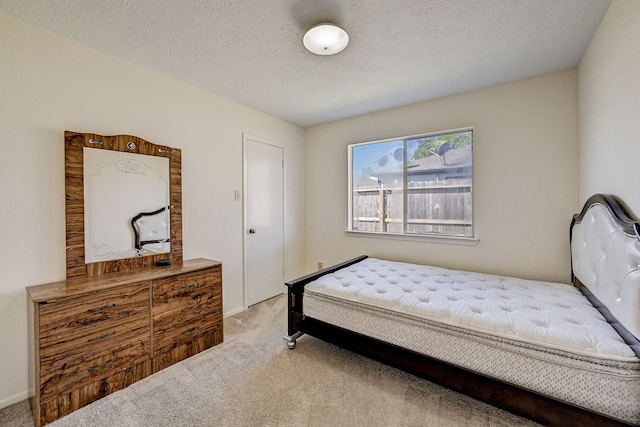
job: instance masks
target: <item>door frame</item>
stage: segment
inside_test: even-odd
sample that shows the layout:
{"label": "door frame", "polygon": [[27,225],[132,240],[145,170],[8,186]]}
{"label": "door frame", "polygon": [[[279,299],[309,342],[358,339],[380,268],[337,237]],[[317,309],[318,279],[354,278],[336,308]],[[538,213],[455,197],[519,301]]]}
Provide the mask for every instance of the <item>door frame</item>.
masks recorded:
{"label": "door frame", "polygon": [[[242,193],[243,211],[242,231],[243,239],[243,306],[245,310],[249,307],[247,303],[247,287],[248,267],[247,258],[248,236],[248,166],[248,141],[250,140],[280,148],[282,149],[283,172],[282,177],[282,192],[283,196],[282,201],[283,204],[282,209],[283,213],[282,220],[283,230],[282,243],[282,255],[283,263],[282,267],[283,279],[285,275],[285,253],[286,229],[285,227],[286,223],[285,219],[286,215],[286,193],[285,189],[286,175],[286,169],[284,166],[285,152],[286,154],[285,146],[265,138],[243,132],[243,189]],[[284,281],[283,283],[283,294],[284,292]]]}

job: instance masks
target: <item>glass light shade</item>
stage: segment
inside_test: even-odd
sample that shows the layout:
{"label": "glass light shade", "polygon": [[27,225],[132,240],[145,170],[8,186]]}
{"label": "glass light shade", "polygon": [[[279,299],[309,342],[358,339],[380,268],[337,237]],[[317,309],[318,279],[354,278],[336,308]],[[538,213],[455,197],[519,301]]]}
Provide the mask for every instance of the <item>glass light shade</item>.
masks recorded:
{"label": "glass light shade", "polygon": [[303,37],[303,45],[311,52],[320,55],[332,55],[341,52],[347,45],[349,41],[348,34],[341,28],[332,24],[319,24],[310,29]]}

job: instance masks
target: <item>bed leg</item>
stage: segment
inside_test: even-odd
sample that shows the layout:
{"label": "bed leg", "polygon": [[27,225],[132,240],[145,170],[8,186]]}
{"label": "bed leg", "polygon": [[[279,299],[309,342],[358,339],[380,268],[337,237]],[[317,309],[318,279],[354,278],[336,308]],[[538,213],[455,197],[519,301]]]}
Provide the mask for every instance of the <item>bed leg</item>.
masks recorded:
{"label": "bed leg", "polygon": [[304,335],[304,332],[300,331],[299,331],[294,334],[290,336],[285,335],[283,338],[286,342],[287,340],[287,345],[290,350],[292,350],[295,348],[297,339]]}

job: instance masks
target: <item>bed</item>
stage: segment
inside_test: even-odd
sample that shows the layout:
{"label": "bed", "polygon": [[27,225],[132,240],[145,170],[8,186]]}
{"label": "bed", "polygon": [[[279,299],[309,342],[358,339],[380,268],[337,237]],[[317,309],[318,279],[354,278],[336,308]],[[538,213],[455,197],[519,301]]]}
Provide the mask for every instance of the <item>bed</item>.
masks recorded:
{"label": "bed", "polygon": [[361,256],[286,283],[288,290],[288,334],[285,338],[291,350],[301,336],[307,334],[372,358],[545,425],[570,426],[605,426],[640,425],[640,311],[640,223],[627,214],[621,203],[613,196],[597,194],[589,198],[584,207],[571,221],[569,238],[571,250],[572,284],[542,282],[377,259]]}

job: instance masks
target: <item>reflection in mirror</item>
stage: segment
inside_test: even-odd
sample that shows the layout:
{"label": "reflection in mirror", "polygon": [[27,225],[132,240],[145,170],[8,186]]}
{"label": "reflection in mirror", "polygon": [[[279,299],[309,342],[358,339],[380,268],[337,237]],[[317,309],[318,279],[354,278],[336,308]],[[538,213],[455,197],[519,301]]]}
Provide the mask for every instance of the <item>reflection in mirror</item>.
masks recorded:
{"label": "reflection in mirror", "polygon": [[135,248],[141,256],[149,253],[162,253],[168,251],[166,246],[169,242],[168,225],[168,211],[169,207],[164,207],[152,212],[142,212],[132,218],[131,223],[134,232],[135,242]]}
{"label": "reflection in mirror", "polygon": [[[169,252],[170,248],[169,212],[166,208],[169,202],[169,158],[116,151],[102,150],[84,147],[83,156],[85,207],[85,262],[89,263]],[[132,219],[141,213],[159,211],[156,215],[144,219],[144,239],[150,243],[136,247],[136,233]]]}

